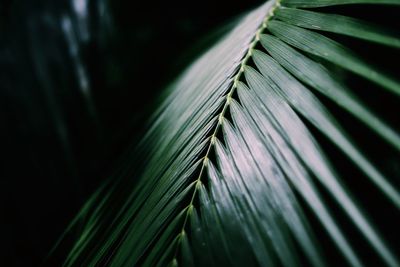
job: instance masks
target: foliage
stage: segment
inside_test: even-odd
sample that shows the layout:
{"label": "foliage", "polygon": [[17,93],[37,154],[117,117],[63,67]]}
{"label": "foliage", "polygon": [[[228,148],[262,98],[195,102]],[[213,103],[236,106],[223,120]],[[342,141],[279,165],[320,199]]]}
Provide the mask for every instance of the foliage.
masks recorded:
{"label": "foliage", "polygon": [[[400,82],[344,46],[323,33],[329,32],[376,43],[380,48],[386,46],[396,49],[400,48],[400,39],[387,29],[353,18],[299,8],[346,4],[400,4],[399,1],[320,1],[274,0],[243,16],[234,29],[195,62],[167,89],[164,100],[153,116],[147,133],[133,155],[127,159],[127,167],[120,170],[108,186],[102,187],[83,208],[71,226],[83,223],[83,228],[65,262],[65,266],[224,266],[344,266],[362,266],[376,261],[389,266],[399,266],[394,249],[385,239],[355,196],[363,188],[349,188],[346,184],[353,178],[351,173],[337,171],[336,161],[326,153],[325,144],[329,142],[338,152],[343,160],[359,170],[360,182],[369,184],[385,198],[385,207],[398,215],[400,197],[393,180],[386,176],[356,145],[330,108],[333,103],[373,132],[398,153],[400,149],[400,138],[394,129],[380,118],[363,103],[346,84],[341,74],[359,76],[381,88],[383,94],[391,94],[396,98],[400,93]],[[354,241],[348,233],[358,237]]]}

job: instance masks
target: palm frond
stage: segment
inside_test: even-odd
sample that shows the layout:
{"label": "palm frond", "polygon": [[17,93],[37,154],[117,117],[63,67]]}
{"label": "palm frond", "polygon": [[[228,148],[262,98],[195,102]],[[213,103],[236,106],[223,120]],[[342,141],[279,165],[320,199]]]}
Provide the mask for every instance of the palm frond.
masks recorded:
{"label": "palm frond", "polygon": [[[371,81],[397,96],[400,94],[400,82],[360,58],[347,48],[323,35],[305,28],[329,31],[399,48],[399,39],[394,35],[358,20],[341,16],[323,14],[286,7],[308,7],[352,3],[398,4],[398,1],[303,1],[288,0],[269,2],[246,15],[230,33],[188,68],[168,90],[167,96],[152,118],[152,123],[129,166],[119,173],[118,183],[96,195],[76,219],[86,221],[81,235],[66,260],[65,266],[220,266],[325,266],[330,264],[321,248],[320,233],[315,231],[310,217],[311,213],[349,266],[362,266],[366,264],[330,208],[325,192],[334,200],[370,247],[370,251],[378,255],[387,266],[399,265],[391,246],[387,244],[351,192],[344,184],[343,179],[351,179],[344,174],[338,173],[314,135],[314,128],[332,142],[369,180],[386,198],[387,204],[397,212],[400,206],[400,194],[387,177],[359,150],[321,98],[325,97],[362,122],[398,152],[400,148],[400,137],[391,127],[366,107],[343,82],[335,77],[335,70],[324,66],[327,61]],[[331,26],[332,21],[340,21],[335,27]]]}
{"label": "palm frond", "polygon": [[391,32],[387,29],[378,26],[361,20],[339,15],[331,14],[326,14],[299,9],[281,7],[275,14],[275,18],[290,24],[301,27],[314,30],[332,32],[366,40],[393,47],[400,48],[399,38],[395,33]]}
{"label": "palm frond", "polygon": [[306,0],[284,0],[284,5],[289,7],[308,8],[322,7],[329,6],[339,5],[356,4],[375,4],[398,5],[400,4],[398,0],[318,0],[314,1]]}

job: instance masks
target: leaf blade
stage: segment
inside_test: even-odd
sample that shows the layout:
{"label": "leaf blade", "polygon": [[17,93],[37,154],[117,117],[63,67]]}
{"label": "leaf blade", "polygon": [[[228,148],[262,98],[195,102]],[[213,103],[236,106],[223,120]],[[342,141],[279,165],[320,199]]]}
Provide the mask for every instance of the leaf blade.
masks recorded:
{"label": "leaf blade", "polygon": [[345,16],[330,14],[326,14],[310,11],[292,8],[287,8],[281,7],[275,11],[275,18],[295,26],[321,31],[331,32],[345,35],[389,46],[396,48],[400,48],[400,38],[393,33],[383,28],[373,24],[368,23],[368,22]]}
{"label": "leaf blade", "polygon": [[282,0],[282,5],[290,7],[295,7],[310,8],[321,7],[338,5],[357,4],[371,4],[392,5],[399,5],[400,3],[398,0],[314,0]]}
{"label": "leaf blade", "polygon": [[261,42],[264,47],[273,57],[276,60],[292,74],[297,78],[322,93],[344,109],[350,112],[354,116],[359,119],[397,149],[400,150],[400,136],[387,125],[378,118],[359,100],[355,96],[351,94],[350,90],[334,80],[331,74],[321,65],[308,58],[287,45],[275,37],[268,35],[261,35]]}
{"label": "leaf blade", "polygon": [[276,36],[283,41],[293,46],[306,52],[322,58],[372,81],[400,97],[400,82],[388,76],[367,64],[357,57],[349,50],[338,43],[317,33],[278,21],[271,21],[268,25],[268,29]]}

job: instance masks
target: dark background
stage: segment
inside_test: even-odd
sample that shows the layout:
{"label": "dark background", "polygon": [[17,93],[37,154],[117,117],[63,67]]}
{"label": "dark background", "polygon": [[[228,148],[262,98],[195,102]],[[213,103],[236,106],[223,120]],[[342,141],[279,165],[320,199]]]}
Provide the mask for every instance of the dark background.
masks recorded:
{"label": "dark background", "polygon": [[[135,1],[117,0],[109,1],[97,0],[67,1],[63,0],[7,1],[2,0],[0,5],[0,151],[2,158],[0,165],[0,266],[38,266],[81,206],[98,185],[107,178],[118,163],[118,157],[140,138],[148,114],[152,109],[157,95],[212,39],[204,38],[212,31],[249,9],[264,2],[255,0],[237,1],[222,0],[188,1]],[[376,136],[365,134],[364,128],[337,111],[345,126],[354,131],[357,142],[365,151],[388,174],[399,178],[398,154],[383,144],[371,142]],[[399,130],[398,116],[399,108],[395,99],[377,90],[371,92],[359,90],[358,94],[389,122]],[[373,47],[360,42],[343,38],[345,42],[360,54],[368,56],[371,60],[398,75],[399,52],[392,49],[380,49],[378,53],[371,54]],[[330,8],[325,11],[357,14],[366,19],[396,28],[398,9],[362,7]],[[357,78],[347,78],[350,85],[367,89],[367,83]],[[351,173],[357,173],[344,162],[339,162],[338,167]],[[328,146],[329,155],[335,160],[335,149]],[[373,198],[368,205],[379,205],[380,201]],[[365,187],[374,197],[374,189]]]}
{"label": "dark background", "polygon": [[0,165],[0,266],[38,266],[86,199],[101,182],[109,176],[120,154],[139,137],[144,121],[158,92],[184,67],[202,46],[195,45],[219,25],[263,1],[210,1],[136,1],[114,0],[109,2],[101,0],[47,0],[23,1],[1,0],[0,5],[0,150],[2,157]]}

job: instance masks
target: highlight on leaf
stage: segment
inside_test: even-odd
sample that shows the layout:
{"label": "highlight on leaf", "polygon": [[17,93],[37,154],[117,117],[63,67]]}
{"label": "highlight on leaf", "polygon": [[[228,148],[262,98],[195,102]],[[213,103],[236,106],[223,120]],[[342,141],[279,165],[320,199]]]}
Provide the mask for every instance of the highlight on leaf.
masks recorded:
{"label": "highlight on leaf", "polygon": [[[394,33],[358,19],[298,8],[348,4],[399,4],[398,1],[271,0],[243,17],[232,30],[188,68],[170,87],[163,102],[153,116],[148,131],[125,168],[118,173],[118,179],[100,190],[77,216],[75,223],[84,222],[80,235],[66,259],[64,266],[364,266],[369,259],[365,255],[370,255],[386,266],[400,266],[393,245],[387,242],[355,193],[356,188],[347,187],[346,179],[353,179],[346,173],[339,172],[335,163],[325,149],[326,143],[341,153],[343,159],[357,170],[364,181],[376,189],[393,212],[400,212],[400,195],[394,180],[386,176],[374,162],[358,148],[352,136],[338,119],[332,105],[362,124],[395,151],[400,152],[400,136],[393,127],[368,107],[337,74],[327,62],[352,75],[357,75],[397,98],[400,94],[400,82],[338,42],[323,35],[327,31],[399,49],[400,39]],[[350,226],[359,239],[365,241],[364,251],[347,233]]]}

